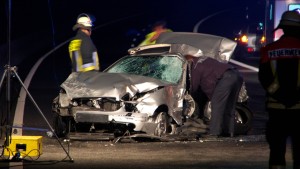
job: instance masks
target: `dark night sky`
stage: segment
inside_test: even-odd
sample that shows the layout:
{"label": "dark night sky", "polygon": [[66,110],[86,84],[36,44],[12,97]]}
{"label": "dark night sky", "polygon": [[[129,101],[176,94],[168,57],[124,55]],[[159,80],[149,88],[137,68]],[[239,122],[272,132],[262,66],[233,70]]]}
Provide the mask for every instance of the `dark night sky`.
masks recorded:
{"label": "dark night sky", "polygon": [[[166,19],[172,29],[180,31],[192,31],[194,25],[201,19],[216,12],[224,10],[230,10],[208,20],[199,31],[215,33],[226,34],[227,28],[233,25],[240,24],[245,17],[246,7],[247,5],[251,14],[249,19],[254,19],[263,14],[263,5],[264,0],[241,0],[205,1],[187,0],[183,1],[175,0],[155,0],[151,1],[139,0],[134,0],[124,1],[114,0],[106,1],[105,4],[101,1],[95,0],[8,0],[1,0],[1,29],[7,29],[7,4],[11,1],[12,40],[30,33],[45,30],[50,33],[54,30],[58,41],[72,35],[71,28],[75,22],[77,15],[84,12],[93,14],[96,18],[96,26],[126,17],[135,16],[106,26],[108,29],[116,31],[123,31],[123,28],[127,29],[131,28],[142,28],[158,19]],[[1,43],[5,38],[5,31],[1,31]],[[108,31],[99,29],[98,32],[106,32]]]}
{"label": "dark night sky", "polygon": [[[192,32],[195,25],[198,21],[217,12],[227,10],[227,11],[213,17],[204,22],[200,27],[198,31],[202,33],[206,33],[229,37],[233,36],[234,32],[244,25],[248,22],[262,21],[264,12],[263,10],[264,0],[218,0],[214,1],[192,0],[154,0],[150,1],[142,0],[112,0],[104,2],[99,0],[0,0],[0,66],[3,67],[8,61],[8,55],[10,59],[10,64],[17,65],[25,76],[27,70],[37,59],[53,49],[56,46],[66,41],[74,35],[72,28],[79,13],[92,13],[96,18],[94,24],[96,29],[93,32],[92,37],[99,51],[100,59],[103,69],[117,59],[125,55],[127,50],[133,42],[132,39],[137,38],[136,44],[141,41],[144,35],[148,31],[149,25],[157,20],[163,19],[167,21],[169,27],[174,31],[181,31]],[[66,72],[67,75],[69,70],[68,66],[69,58],[66,44],[49,56],[48,65],[44,70],[52,69],[53,74],[58,74],[57,72]],[[8,33],[8,11],[11,11],[10,41],[11,47],[11,54],[7,55]],[[8,3],[11,2],[11,10],[8,10]],[[65,78],[64,74],[60,73],[61,79]],[[247,12],[249,15],[249,19],[245,20]],[[135,36],[138,32],[142,36]]]}

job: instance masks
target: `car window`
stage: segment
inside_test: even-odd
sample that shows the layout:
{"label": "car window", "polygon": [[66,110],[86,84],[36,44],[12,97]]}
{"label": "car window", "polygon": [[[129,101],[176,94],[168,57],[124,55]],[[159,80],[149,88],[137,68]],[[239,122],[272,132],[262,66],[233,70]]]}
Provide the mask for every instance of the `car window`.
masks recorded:
{"label": "car window", "polygon": [[155,56],[151,55],[153,56],[129,56],[124,58],[107,70],[107,72],[112,73],[126,73],[145,76],[150,77],[169,82],[174,83],[178,83],[181,77],[182,73],[182,67],[183,61],[177,57],[175,56]]}

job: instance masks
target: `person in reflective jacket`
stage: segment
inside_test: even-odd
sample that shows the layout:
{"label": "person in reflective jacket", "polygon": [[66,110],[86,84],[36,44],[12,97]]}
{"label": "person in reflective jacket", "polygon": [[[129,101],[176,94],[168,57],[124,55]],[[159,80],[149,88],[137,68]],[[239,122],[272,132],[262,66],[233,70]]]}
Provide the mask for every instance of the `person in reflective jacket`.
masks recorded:
{"label": "person in reflective jacket", "polygon": [[72,72],[85,72],[93,70],[98,71],[99,71],[99,62],[98,53],[96,48],[91,38],[92,28],[93,24],[90,16],[84,13],[79,15],[77,19],[77,23],[73,26],[73,31],[77,31],[76,35],[71,41],[69,44],[69,53],[72,63]]}
{"label": "person in reflective jacket", "polygon": [[152,32],[148,33],[145,38],[139,45],[140,46],[152,44],[155,44],[156,43],[156,39],[158,38],[161,33],[166,32],[172,32],[172,30],[167,28],[166,23],[165,21],[157,21],[152,27]]}
{"label": "person in reflective jacket", "polygon": [[266,107],[269,117],[266,129],[266,138],[269,144],[270,151],[269,162],[269,169],[285,169],[286,165],[285,154],[288,137],[291,138],[294,169],[300,169],[300,137],[299,126],[300,104],[300,14],[295,11],[287,11],[282,14],[280,22],[278,26],[275,30],[282,29],[284,34],[277,40],[261,48],[261,55],[258,76],[261,84],[266,92]]}
{"label": "person in reflective jacket", "polygon": [[186,55],[185,58],[190,62],[191,80],[191,94],[196,101],[198,96],[204,93],[205,95],[211,103],[211,118],[209,122],[209,131],[204,137],[216,138],[222,136],[234,136],[234,128],[235,108],[241,87],[243,83],[243,78],[236,69],[231,65],[227,63],[224,63],[212,58],[203,56],[196,57],[192,55]]}

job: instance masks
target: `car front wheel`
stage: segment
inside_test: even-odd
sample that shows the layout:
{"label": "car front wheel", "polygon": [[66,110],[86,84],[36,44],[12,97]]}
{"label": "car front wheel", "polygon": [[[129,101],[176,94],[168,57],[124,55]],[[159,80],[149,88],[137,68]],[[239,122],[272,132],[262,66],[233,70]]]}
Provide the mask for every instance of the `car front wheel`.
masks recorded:
{"label": "car front wheel", "polygon": [[55,113],[53,121],[53,125],[55,133],[58,137],[63,137],[67,136],[68,132],[68,123],[66,119],[56,113]]}

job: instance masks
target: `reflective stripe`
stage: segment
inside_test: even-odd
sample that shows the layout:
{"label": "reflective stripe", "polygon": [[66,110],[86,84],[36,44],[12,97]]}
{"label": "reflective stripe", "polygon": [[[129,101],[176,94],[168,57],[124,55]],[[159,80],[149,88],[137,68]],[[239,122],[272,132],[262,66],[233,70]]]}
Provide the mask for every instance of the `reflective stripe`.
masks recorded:
{"label": "reflective stripe", "polygon": [[88,64],[83,64],[82,67],[83,69],[94,66],[94,63],[86,63]]}
{"label": "reflective stripe", "polygon": [[271,68],[273,76],[276,76],[276,70],[277,64],[277,60],[271,60],[270,63]]}
{"label": "reflective stripe", "polygon": [[271,97],[268,97],[267,100],[267,106],[268,108],[283,109],[300,109],[300,101],[291,107],[287,107],[283,104],[278,102],[278,101]]}
{"label": "reflective stripe", "polygon": [[270,60],[270,65],[271,69],[274,79],[273,81],[267,89],[269,94],[270,93],[273,94],[274,93],[278,90],[280,86],[278,80],[278,76],[276,72],[277,61],[276,60],[272,60],[271,62]]}
{"label": "reflective stripe", "polygon": [[76,51],[75,53],[74,51],[75,58],[76,62],[75,60],[76,66],[76,71],[80,71],[80,65],[82,64],[82,60],[80,56],[79,55],[78,51]]}
{"label": "reflective stripe", "polygon": [[300,109],[300,103],[296,104],[295,105],[291,107],[287,107],[284,105],[280,103],[268,102],[267,105],[268,108],[281,109]]}
{"label": "reflective stripe", "polygon": [[94,70],[96,70],[95,66],[89,66],[91,67],[83,68],[82,71],[84,72]]}
{"label": "reflective stripe", "polygon": [[97,53],[95,52],[93,52],[92,57],[93,59],[93,63],[95,67],[97,65],[96,60]]}
{"label": "reflective stripe", "polygon": [[97,52],[93,52],[93,60],[96,71],[97,70],[101,69],[100,68],[98,59],[98,55]]}
{"label": "reflective stripe", "polygon": [[94,67],[94,63],[89,63],[82,65],[82,70],[80,70],[84,72],[92,70],[97,70],[96,67],[95,65]]}

